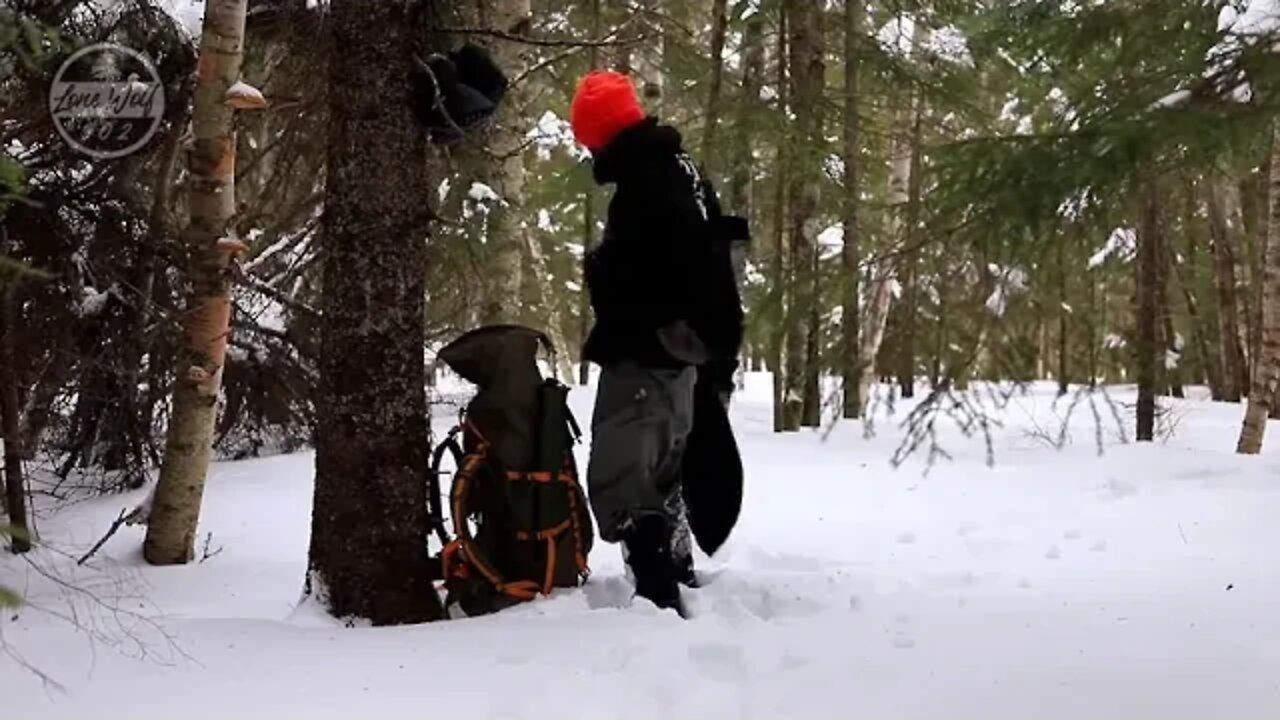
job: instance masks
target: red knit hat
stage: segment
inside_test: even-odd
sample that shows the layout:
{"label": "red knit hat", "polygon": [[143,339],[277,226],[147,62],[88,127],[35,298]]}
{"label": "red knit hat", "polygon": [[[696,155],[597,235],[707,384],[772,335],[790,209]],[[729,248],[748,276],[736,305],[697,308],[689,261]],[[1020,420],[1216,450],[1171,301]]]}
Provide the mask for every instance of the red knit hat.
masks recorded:
{"label": "red knit hat", "polygon": [[640,104],[633,84],[627,76],[614,71],[592,71],[580,80],[570,111],[570,124],[576,140],[594,153],[609,144],[620,132],[643,120],[646,115]]}

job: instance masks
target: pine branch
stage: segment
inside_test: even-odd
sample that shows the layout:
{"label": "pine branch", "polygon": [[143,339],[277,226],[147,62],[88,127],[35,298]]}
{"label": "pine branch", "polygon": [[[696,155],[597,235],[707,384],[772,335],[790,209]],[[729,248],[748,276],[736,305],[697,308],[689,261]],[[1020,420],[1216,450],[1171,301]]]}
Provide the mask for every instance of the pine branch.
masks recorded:
{"label": "pine branch", "polygon": [[615,39],[602,38],[604,39],[581,40],[553,38],[539,38],[511,33],[488,28],[464,27],[455,27],[451,28],[441,28],[436,31],[445,34],[468,35],[484,36],[527,45],[543,47],[556,47],[579,48],[628,46],[638,44],[650,39],[650,35],[641,35],[629,38]]}

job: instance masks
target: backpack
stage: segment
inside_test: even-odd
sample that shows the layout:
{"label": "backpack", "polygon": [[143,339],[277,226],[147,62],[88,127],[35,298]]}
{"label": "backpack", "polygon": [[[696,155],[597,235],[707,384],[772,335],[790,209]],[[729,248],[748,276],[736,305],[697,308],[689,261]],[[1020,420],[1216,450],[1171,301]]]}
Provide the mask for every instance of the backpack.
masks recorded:
{"label": "backpack", "polygon": [[[517,325],[493,325],[467,332],[440,351],[438,358],[465,379],[479,386],[476,394],[463,409],[459,422],[431,453],[429,498],[433,525],[443,548],[438,559],[438,579],[444,580],[445,606],[450,615],[476,616],[493,612],[551,593],[555,588],[578,587],[589,575],[587,560],[594,538],[589,506],[579,480],[573,449],[582,435],[567,403],[568,387],[553,378],[543,379],[535,361],[540,345],[554,358],[554,347],[544,333]],[[447,452],[457,467],[450,484],[448,512],[453,526],[451,536],[445,525],[440,483]]]}

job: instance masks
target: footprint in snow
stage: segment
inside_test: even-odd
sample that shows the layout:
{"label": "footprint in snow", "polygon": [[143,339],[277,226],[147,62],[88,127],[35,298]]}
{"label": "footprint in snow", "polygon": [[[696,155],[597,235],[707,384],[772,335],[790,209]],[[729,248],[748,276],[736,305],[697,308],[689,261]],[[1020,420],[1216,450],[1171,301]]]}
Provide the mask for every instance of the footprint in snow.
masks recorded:
{"label": "footprint in snow", "polygon": [[1061,558],[1061,551],[1056,545],[1052,546],[1046,551],[1045,555],[1045,559],[1056,560]]}
{"label": "footprint in snow", "polygon": [[722,681],[740,681],[746,677],[747,669],[742,649],[738,646],[719,643],[704,643],[690,646],[687,655],[701,673],[712,679]]}
{"label": "footprint in snow", "polygon": [[897,542],[900,544],[914,544],[918,538],[913,532],[907,531],[897,535]]}
{"label": "footprint in snow", "polygon": [[597,580],[592,580],[585,584],[583,589],[588,607],[593,610],[610,609],[621,609],[631,606],[634,589],[633,585],[624,578],[619,576],[613,576]]}
{"label": "footprint in snow", "polygon": [[1099,540],[1091,545],[1090,550],[1093,552],[1105,552],[1108,546],[1106,540]]}
{"label": "footprint in snow", "polygon": [[1117,479],[1113,477],[1108,477],[1105,489],[1109,494],[1112,499],[1122,499],[1128,497],[1134,496],[1138,494],[1138,488],[1135,484]]}
{"label": "footprint in snow", "polygon": [[1063,535],[1064,539],[1069,540],[1078,540],[1083,538],[1083,534],[1078,530],[1073,529],[1065,531]]}

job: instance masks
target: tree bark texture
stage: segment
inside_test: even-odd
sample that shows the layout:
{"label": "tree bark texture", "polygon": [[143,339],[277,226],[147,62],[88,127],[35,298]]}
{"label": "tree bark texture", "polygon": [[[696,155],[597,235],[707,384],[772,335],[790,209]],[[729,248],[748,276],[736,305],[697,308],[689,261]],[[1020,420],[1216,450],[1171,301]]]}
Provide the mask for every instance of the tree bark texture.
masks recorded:
{"label": "tree bark texture", "polygon": [[1155,404],[1158,376],[1157,361],[1163,354],[1158,344],[1159,330],[1159,263],[1162,228],[1160,214],[1160,198],[1157,182],[1154,178],[1146,178],[1142,184],[1140,199],[1140,214],[1136,269],[1136,372],[1138,391],[1136,414],[1136,440],[1147,443],[1154,439]]}
{"label": "tree bark texture", "polygon": [[1068,289],[1067,269],[1065,259],[1065,239],[1057,234],[1055,226],[1055,233],[1052,239],[1056,247],[1057,281],[1057,306],[1055,310],[1057,318],[1057,376],[1059,397],[1068,395],[1070,382],[1069,347],[1069,315],[1067,307]]}
{"label": "tree bark texture", "polygon": [[703,161],[713,173],[717,167],[719,155],[716,150],[717,135],[723,83],[724,65],[723,53],[726,41],[728,22],[728,0],[712,0],[712,26],[709,61],[711,66],[705,119],[703,128],[702,149]]}
{"label": "tree bark texture", "polygon": [[[511,87],[497,109],[488,137],[488,149],[493,158],[485,160],[485,170],[481,175],[502,201],[492,206],[487,217],[487,238],[494,254],[484,318],[486,324],[519,322],[524,250],[529,230],[521,220],[524,215],[525,176],[524,149],[528,120],[525,110],[529,94],[527,80]],[[531,0],[489,0],[485,15],[489,26],[500,32],[515,36],[527,35],[532,16]],[[490,50],[497,65],[511,77],[520,75],[528,65],[528,46],[501,38],[490,42]]]}
{"label": "tree bark texture", "polygon": [[1200,287],[1200,246],[1198,240],[1198,229],[1191,224],[1195,214],[1194,192],[1189,192],[1187,209],[1183,224],[1187,245],[1187,254],[1182,263],[1174,257],[1173,269],[1174,279],[1181,289],[1188,318],[1191,326],[1192,340],[1199,356],[1204,375],[1207,379],[1212,399],[1217,402],[1223,399],[1223,379],[1221,371],[1221,354],[1211,350],[1197,295]]}
{"label": "tree bark texture", "polygon": [[[906,85],[897,94],[891,132],[890,167],[887,196],[888,216],[887,231],[888,247],[896,250],[904,247],[909,230],[908,224],[913,146],[913,129],[916,110],[915,90]],[[874,268],[860,330],[860,349],[861,369],[858,385],[858,397],[864,405],[868,402],[871,388],[877,376],[876,361],[884,336],[892,300],[891,287],[894,277],[893,261],[878,262]],[[913,58],[921,41],[921,30],[913,23],[910,40]]]}
{"label": "tree bark texture", "polygon": [[[729,211],[753,221],[756,210],[754,204],[755,184],[752,179],[756,163],[754,150],[755,126],[754,118],[760,101],[760,94],[764,79],[764,18],[762,13],[757,13],[748,20],[743,39],[744,64],[741,85],[741,99],[743,111],[737,114],[734,123],[731,154],[732,158],[732,170],[729,182]],[[758,241],[754,247],[736,247],[732,255],[735,275],[740,291],[745,287],[746,264],[749,256],[761,254]],[[741,390],[745,384],[745,363],[739,366],[735,376],[735,384]]]}
{"label": "tree bark texture", "polygon": [[1236,452],[1244,454],[1258,454],[1262,448],[1267,419],[1280,381],[1280,122],[1274,121],[1269,170],[1269,217],[1266,231],[1263,258],[1263,295],[1261,305],[1261,342],[1259,354],[1260,370],[1255,375]]}
{"label": "tree bark texture", "polygon": [[[771,286],[776,314],[770,338],[769,358],[772,374],[772,388],[775,432],[787,432],[786,364],[790,362],[786,357],[786,320],[791,299],[791,290],[788,282],[787,233],[787,211],[788,163],[791,156],[787,132],[778,134],[773,222],[773,252]],[[788,78],[788,29],[790,22],[790,11],[784,3],[780,8],[778,31],[776,35],[776,55],[778,112],[786,119],[789,106],[790,94]]]}
{"label": "tree bark texture", "polygon": [[1224,203],[1221,179],[1212,177],[1207,184],[1207,199],[1214,266],[1214,282],[1216,290],[1220,345],[1223,373],[1223,399],[1228,402],[1239,402],[1248,379],[1240,339],[1240,325],[1236,294],[1235,267],[1237,262],[1234,235],[1230,230]]}
{"label": "tree bark texture", "polygon": [[427,202],[430,192],[425,135],[410,113],[409,65],[425,26],[404,4],[332,0],[329,19],[330,41],[342,54],[328,69],[327,188],[320,233],[323,287],[320,372],[317,391],[316,472],[307,588],[334,616],[365,618],[380,626],[440,619],[442,605],[433,587],[429,566],[425,447],[428,439],[424,345]]}
{"label": "tree bark texture", "polygon": [[11,540],[10,549],[17,554],[31,550],[26,502],[27,487],[23,464],[23,447],[19,418],[19,377],[16,352],[14,348],[16,332],[15,324],[17,300],[11,287],[0,293],[0,436],[3,440],[4,494]]}
{"label": "tree bark texture", "polygon": [[919,286],[919,251],[913,248],[916,241],[921,210],[922,179],[921,175],[924,109],[922,99],[913,113],[908,200],[903,237],[903,249],[900,256],[902,283],[902,304],[900,313],[898,381],[902,398],[914,398],[916,354],[916,328],[918,320]]}
{"label": "tree bark texture", "polygon": [[[583,256],[579,265],[579,305],[578,309],[579,331],[579,352],[584,347],[590,330],[593,314],[586,279],[586,254],[592,247],[596,224],[594,203],[595,199],[593,190],[589,187],[583,196],[583,237],[582,242]],[[601,0],[590,0],[592,37],[599,37],[602,18]],[[578,384],[585,387],[590,381],[590,363],[584,358],[580,356],[578,367]],[[592,47],[589,51],[589,62],[591,70],[598,69],[600,61],[598,48]],[[630,55],[628,50],[623,56],[623,61],[619,63],[622,72],[630,72]]]}
{"label": "tree bark texture", "polygon": [[843,153],[844,171],[843,203],[842,290],[842,335],[841,339],[842,413],[845,418],[860,417],[862,410],[859,382],[861,367],[860,343],[861,241],[859,220],[861,177],[860,149],[861,139],[859,118],[860,102],[859,78],[860,68],[860,38],[865,7],[863,0],[846,0],[844,19],[845,40]]}
{"label": "tree bark texture", "polygon": [[818,398],[813,397],[818,370],[809,340],[812,329],[811,315],[816,301],[816,242],[818,219],[819,186],[814,175],[821,167],[817,149],[823,144],[821,111],[824,80],[822,4],[816,0],[798,0],[789,6],[789,65],[792,104],[801,110],[791,124],[790,169],[788,188],[790,246],[793,271],[791,275],[793,301],[787,315],[787,364],[785,390],[787,412],[784,420],[785,428],[793,430],[810,423]]}
{"label": "tree bark texture", "polygon": [[223,0],[205,4],[192,119],[193,147],[189,159],[188,199],[191,219],[184,240],[189,252],[186,303],[182,319],[184,338],[179,356],[166,444],[143,547],[144,558],[153,565],[184,564],[192,559],[205,481],[211,456],[216,422],[216,404],[221,385],[230,326],[231,306],[230,262],[246,246],[226,235],[235,212],[235,150],[234,109],[225,102],[226,90],[240,79],[247,0]]}

